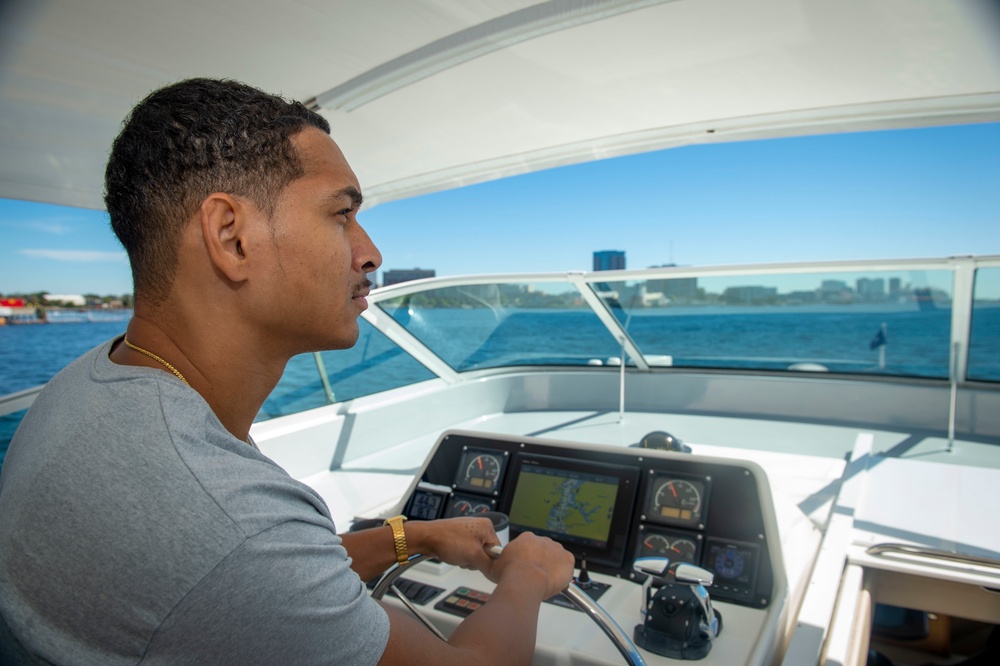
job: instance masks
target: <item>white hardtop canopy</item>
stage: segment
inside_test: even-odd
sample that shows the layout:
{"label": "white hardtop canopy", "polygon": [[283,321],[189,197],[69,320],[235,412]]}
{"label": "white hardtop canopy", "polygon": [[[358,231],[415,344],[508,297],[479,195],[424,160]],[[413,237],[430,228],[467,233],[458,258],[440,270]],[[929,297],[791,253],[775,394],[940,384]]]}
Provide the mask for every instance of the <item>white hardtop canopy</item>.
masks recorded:
{"label": "white hardtop canopy", "polygon": [[318,106],[360,179],[368,202],[376,203],[550,167],[692,143],[1000,120],[1000,4],[994,0],[469,0],[176,0],[38,0],[2,4],[0,25],[0,196],[102,209],[103,175],[108,148],[128,110],[152,89],[193,75],[233,78]]}

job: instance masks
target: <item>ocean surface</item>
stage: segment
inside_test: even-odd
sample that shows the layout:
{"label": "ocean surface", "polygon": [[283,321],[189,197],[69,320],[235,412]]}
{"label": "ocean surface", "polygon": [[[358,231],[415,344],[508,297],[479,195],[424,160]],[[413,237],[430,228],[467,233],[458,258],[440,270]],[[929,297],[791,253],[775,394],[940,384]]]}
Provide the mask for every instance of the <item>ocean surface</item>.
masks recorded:
{"label": "ocean surface", "polygon": [[[645,353],[671,355],[674,366],[785,369],[793,362],[810,361],[825,364],[831,371],[941,378],[948,376],[951,309],[868,312],[851,308],[840,311],[792,311],[780,308],[664,308],[637,312],[628,321],[628,332]],[[570,309],[512,309],[499,318],[488,309],[430,308],[404,315],[411,331],[458,370],[517,364],[581,365],[594,358],[611,358],[621,353],[617,343],[589,311]],[[124,332],[127,322],[122,321],[0,326],[0,396],[42,384],[81,354]],[[336,401],[349,399],[434,377],[431,373],[362,320],[360,341],[351,349],[321,354]],[[258,420],[328,404],[325,389],[319,378],[315,357],[310,354],[292,359],[283,378],[261,410]],[[969,378],[1000,382],[1000,306],[990,303],[974,309],[969,359]],[[0,460],[24,413],[0,416]],[[879,351],[870,346],[882,323],[886,323],[888,338],[885,368],[878,367]]]}

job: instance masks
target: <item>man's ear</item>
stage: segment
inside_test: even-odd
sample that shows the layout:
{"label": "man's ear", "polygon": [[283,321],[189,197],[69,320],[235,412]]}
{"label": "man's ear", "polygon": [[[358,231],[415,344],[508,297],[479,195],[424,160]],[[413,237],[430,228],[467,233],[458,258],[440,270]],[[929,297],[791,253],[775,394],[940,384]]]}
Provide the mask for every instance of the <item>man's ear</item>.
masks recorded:
{"label": "man's ear", "polygon": [[252,212],[246,202],[225,193],[213,193],[204,199],[199,209],[200,226],[205,246],[210,259],[216,268],[232,282],[241,282],[246,279],[249,266],[246,255],[249,245],[250,218]]}

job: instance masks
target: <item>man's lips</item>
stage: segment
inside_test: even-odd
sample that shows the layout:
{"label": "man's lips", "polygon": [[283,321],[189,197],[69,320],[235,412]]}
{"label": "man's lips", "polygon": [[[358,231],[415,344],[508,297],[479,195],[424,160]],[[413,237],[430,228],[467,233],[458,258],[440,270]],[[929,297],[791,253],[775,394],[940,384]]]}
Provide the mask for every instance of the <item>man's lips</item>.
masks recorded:
{"label": "man's lips", "polygon": [[365,308],[367,308],[367,302],[366,298],[370,293],[370,289],[366,287],[355,292],[353,300],[361,305]]}

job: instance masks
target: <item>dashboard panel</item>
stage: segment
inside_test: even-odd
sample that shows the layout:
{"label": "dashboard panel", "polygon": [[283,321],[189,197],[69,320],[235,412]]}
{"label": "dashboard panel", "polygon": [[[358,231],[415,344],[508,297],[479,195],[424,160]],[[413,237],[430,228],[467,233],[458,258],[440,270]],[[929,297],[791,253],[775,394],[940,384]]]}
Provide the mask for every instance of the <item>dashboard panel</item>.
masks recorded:
{"label": "dashboard panel", "polygon": [[471,515],[495,510],[508,514],[512,538],[526,530],[555,539],[580,559],[586,558],[589,570],[641,582],[642,578],[631,570],[635,558],[654,555],[695,564],[715,573],[711,598],[756,608],[768,607],[772,599],[773,576],[755,468],[740,462],[672,452],[573,445],[536,438],[518,438],[480,433],[450,432],[443,435],[419,479],[406,498],[404,513],[412,520]]}

